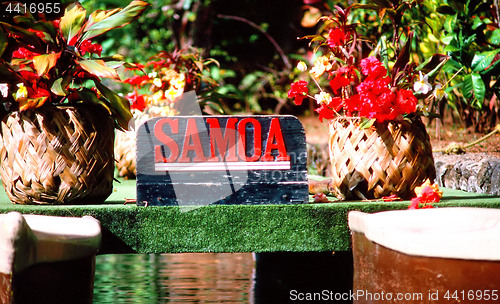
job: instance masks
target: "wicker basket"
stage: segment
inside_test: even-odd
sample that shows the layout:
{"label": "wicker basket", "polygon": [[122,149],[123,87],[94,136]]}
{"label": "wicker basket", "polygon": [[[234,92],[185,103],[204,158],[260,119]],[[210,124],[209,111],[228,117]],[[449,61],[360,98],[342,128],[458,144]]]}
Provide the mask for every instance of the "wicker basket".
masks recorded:
{"label": "wicker basket", "polygon": [[136,135],[134,131],[130,131],[122,132],[120,131],[116,133],[115,150],[114,150],[116,161],[116,166],[118,171],[118,175],[127,179],[132,179],[136,178]]}
{"label": "wicker basket", "polygon": [[408,199],[415,196],[414,189],[428,179],[435,180],[436,174],[429,136],[419,116],[415,116],[411,121],[377,123],[369,129],[359,130],[359,120],[353,119],[338,118],[333,120],[330,125],[330,131],[329,146],[332,171],[331,191],[341,200],[352,199],[372,199],[392,195],[396,195],[403,199]]}
{"label": "wicker basket", "polygon": [[113,146],[114,136],[114,128],[112,120],[93,107],[81,105],[74,106],[45,106],[39,109],[22,112],[14,112],[4,118],[1,123],[0,158],[1,163],[0,172],[3,185],[8,196],[14,203],[25,204],[54,204],[101,203],[111,194],[114,170]]}

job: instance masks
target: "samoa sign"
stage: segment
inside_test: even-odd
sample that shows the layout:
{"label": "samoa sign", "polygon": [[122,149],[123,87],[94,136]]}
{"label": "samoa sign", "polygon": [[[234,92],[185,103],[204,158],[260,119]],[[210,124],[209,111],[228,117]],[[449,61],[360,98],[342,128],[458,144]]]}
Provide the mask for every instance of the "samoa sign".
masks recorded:
{"label": "samoa sign", "polygon": [[140,125],[137,131],[137,201],[139,205],[157,206],[170,205],[186,206],[191,205],[226,204],[287,204],[308,202],[308,192],[306,166],[307,157],[304,128],[295,116],[174,116],[153,118]]}

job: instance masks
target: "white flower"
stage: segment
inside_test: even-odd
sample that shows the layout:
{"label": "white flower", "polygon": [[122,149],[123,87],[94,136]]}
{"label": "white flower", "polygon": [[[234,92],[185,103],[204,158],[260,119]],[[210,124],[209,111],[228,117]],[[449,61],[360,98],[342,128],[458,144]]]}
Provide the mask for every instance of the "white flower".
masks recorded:
{"label": "white flower", "polygon": [[305,72],[307,70],[307,66],[305,62],[301,61],[297,64],[297,69],[302,72]]}
{"label": "white flower", "polygon": [[444,90],[442,87],[442,85],[438,83],[438,84],[435,85],[435,88],[433,94],[436,99],[440,101],[441,100],[448,97],[448,95]]}
{"label": "white flower", "polygon": [[160,88],[162,87],[162,82],[160,78],[154,78],[153,83],[154,85]]}
{"label": "white flower", "polygon": [[432,87],[428,81],[428,76],[426,75],[422,75],[422,72],[419,72],[419,79],[416,83],[415,81],[413,88],[416,93],[426,94],[433,89],[432,88]]}
{"label": "white flower", "polygon": [[148,74],[149,79],[150,78],[154,78],[157,77],[157,73],[154,71]]}
{"label": "white flower", "polygon": [[325,72],[330,71],[333,67],[333,66],[329,59],[325,56],[321,56],[316,59],[314,63],[313,67],[310,72],[311,74],[314,78],[318,78]]}
{"label": "white flower", "polygon": [[24,85],[23,83],[18,83],[20,84],[17,84],[18,89],[14,97],[16,101],[23,99],[28,97],[28,93],[27,89]]}
{"label": "white flower", "polygon": [[325,92],[320,92],[320,93],[315,95],[314,97],[316,100],[318,104],[324,103],[325,104],[329,104],[332,100],[332,98],[330,94]]}
{"label": "white flower", "polygon": [[4,96],[4,98],[8,96],[8,90],[9,88],[7,83],[0,83],[0,92],[2,96],[3,98]]}

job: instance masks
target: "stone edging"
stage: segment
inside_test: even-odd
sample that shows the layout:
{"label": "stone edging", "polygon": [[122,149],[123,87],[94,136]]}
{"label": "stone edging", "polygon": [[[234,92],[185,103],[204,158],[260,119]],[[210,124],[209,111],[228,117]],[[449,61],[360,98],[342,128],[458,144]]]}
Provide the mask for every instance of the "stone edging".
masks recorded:
{"label": "stone edging", "polygon": [[449,155],[442,153],[434,153],[434,158],[437,176],[437,181],[439,186],[448,188],[461,190],[469,192],[482,193],[494,195],[500,195],[500,158],[495,157],[484,153],[469,153],[458,155]]}

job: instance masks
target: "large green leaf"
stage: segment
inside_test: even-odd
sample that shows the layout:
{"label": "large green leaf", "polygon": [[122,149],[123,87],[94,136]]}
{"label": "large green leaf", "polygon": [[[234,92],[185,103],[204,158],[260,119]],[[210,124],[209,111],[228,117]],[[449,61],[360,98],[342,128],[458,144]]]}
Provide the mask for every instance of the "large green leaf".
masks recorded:
{"label": "large green leaf", "polygon": [[55,66],[61,54],[61,52],[57,52],[57,53],[54,52],[49,54],[44,54],[33,57],[33,63],[36,73],[37,71],[38,76],[41,76],[47,73],[51,68]]}
{"label": "large green leaf", "polygon": [[102,60],[88,60],[84,59],[82,60],[76,60],[77,64],[78,64],[86,71],[98,77],[112,78],[113,79],[119,80],[119,78],[118,74],[115,69],[112,68],[107,66],[105,62]]}
{"label": "large green leaf", "polygon": [[128,129],[128,124],[130,120],[133,117],[130,111],[130,105],[128,100],[124,97],[120,96],[116,93],[102,84],[99,80],[93,80],[97,88],[106,98],[109,103],[109,106],[114,115],[113,115],[120,127],[126,130]]}
{"label": "large green leaf", "polygon": [[86,28],[86,30],[82,40],[90,39],[97,36],[102,34],[112,29],[122,27],[128,24],[140,16],[143,12],[150,4],[146,2],[142,1],[132,1],[131,3],[121,10],[116,10],[110,15],[104,16],[106,17]]}
{"label": "large green leaf", "polygon": [[478,72],[480,72],[486,70],[491,63],[495,57],[500,51],[500,49],[496,49],[496,50],[489,51],[477,54],[474,57],[471,64],[473,71]]}
{"label": "large green leaf", "polygon": [[7,37],[1,26],[0,28],[0,58],[1,58],[6,48],[8,43],[7,41]]}
{"label": "large green leaf", "polygon": [[75,36],[79,33],[81,29],[84,24],[86,17],[86,10],[82,7],[80,3],[74,2],[67,7],[63,16],[60,20],[60,28],[67,42],[70,42],[74,36]]}
{"label": "large green leaf", "polygon": [[473,95],[474,86],[473,83],[471,74],[468,74],[464,76],[463,85],[463,95],[466,99],[470,99]]}
{"label": "large green leaf", "polygon": [[495,29],[492,33],[491,37],[490,40],[491,38],[491,43],[498,45],[500,45],[500,29]]}
{"label": "large green leaf", "polygon": [[426,61],[419,65],[416,69],[418,71],[422,71],[427,75],[429,79],[433,79],[439,72],[448,61],[450,57],[445,55],[439,54],[434,54],[434,55],[427,59]]}
{"label": "large green leaf", "polygon": [[473,85],[474,95],[475,99],[480,102],[482,103],[484,101],[485,95],[486,90],[485,85],[479,73],[472,73],[471,76]]}

